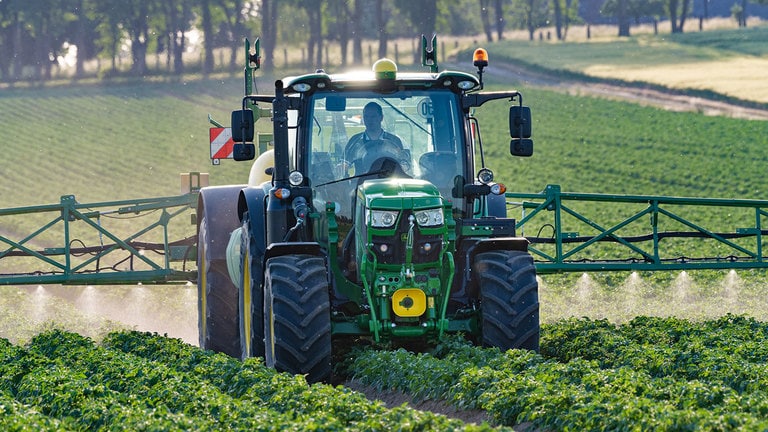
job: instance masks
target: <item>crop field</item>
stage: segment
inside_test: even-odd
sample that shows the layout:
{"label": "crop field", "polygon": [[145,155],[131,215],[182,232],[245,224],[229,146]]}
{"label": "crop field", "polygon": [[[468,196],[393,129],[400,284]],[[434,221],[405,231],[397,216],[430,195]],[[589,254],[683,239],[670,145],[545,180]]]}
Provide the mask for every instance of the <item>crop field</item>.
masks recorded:
{"label": "crop field", "polygon": [[435,399],[451,404],[457,411],[471,409],[485,411],[488,421],[477,425],[401,405],[389,408],[345,387],[323,384],[307,385],[303,377],[278,373],[253,358],[244,362],[195,347],[181,341],[151,333],[123,331],[109,333],[100,343],[79,335],[58,330],[42,332],[22,347],[0,339],[0,426],[5,430],[252,430],[491,430],[518,426],[535,430],[752,430],[768,428],[768,377],[765,361],[768,344],[768,325],[749,318],[727,315],[718,319],[696,322],[673,318],[638,317],[623,325],[583,318],[562,320],[542,328],[541,354],[520,350],[506,351],[474,347],[458,337],[445,341],[429,353],[358,348],[338,367],[337,374],[381,390],[406,392],[416,402]]}
{"label": "crop field", "polygon": [[389,430],[394,427],[404,430],[489,430],[487,426],[468,425],[436,414],[400,407],[388,409],[380,402],[371,402],[362,395],[343,388],[326,385],[308,386],[303,377],[277,373],[254,360],[242,362],[224,355],[207,352],[174,339],[147,333],[125,332],[111,333],[99,344],[77,334],[54,330],[37,335],[25,348],[0,340],[0,426],[3,430],[253,430],[257,431],[364,430]]}
{"label": "crop field", "polygon": [[620,327],[605,320],[567,319],[542,328],[541,355],[513,350],[503,353],[494,350],[470,347],[458,342],[440,347],[432,354],[415,354],[404,351],[364,351],[353,359],[349,368],[354,376],[373,386],[398,389],[419,398],[445,398],[462,407],[485,409],[496,424],[525,426],[538,430],[764,430],[768,398],[764,382],[766,375],[765,353],[766,324],[747,318],[728,315],[718,319],[696,323],[682,319],[638,317]]}
{"label": "crop field", "polygon": [[[337,382],[354,382],[384,392],[404,392],[408,402],[440,401],[457,410],[479,411],[488,424],[476,425],[403,406],[385,406],[345,387],[306,384],[303,378],[276,373],[253,359],[243,362],[197,349],[196,286],[0,286],[0,427],[4,430],[452,430],[524,429],[541,430],[759,430],[768,429],[768,369],[768,278],[764,270],[547,275],[540,278],[542,337],[540,354],[473,347],[456,337],[423,354],[373,347],[355,349],[337,366]],[[231,110],[240,106],[241,77],[151,83],[130,82],[5,89],[0,93],[0,208],[57,203],[61,195],[74,194],[81,203],[179,194],[179,172],[210,172],[213,185],[244,183],[250,166],[229,161],[213,168],[208,158],[208,114],[226,125]],[[694,112],[673,112],[626,102],[572,95],[488,76],[486,91],[519,88],[533,113],[534,157],[510,158],[506,130],[507,111],[492,103],[478,109],[486,162],[510,191],[538,192],[548,184],[560,184],[563,191],[619,194],[768,199],[767,165],[768,121],[713,117]],[[548,70],[641,81],[676,87],[670,64],[686,57],[697,69],[707,64],[711,73],[730,70],[736,62],[755,62],[756,68],[746,68],[740,84],[755,82],[745,94],[722,81],[715,86],[686,79],[695,88],[762,103],[768,27],[656,37],[645,35],[626,40],[559,44],[518,41],[488,46],[492,63],[516,59]],[[12,220],[0,218],[0,236],[32,231],[41,222],[26,216]],[[698,216],[714,227],[729,227],[750,216],[712,212]],[[597,205],[579,209],[618,219],[622,211]],[[259,80],[261,93],[269,93],[273,76]],[[181,235],[194,234],[191,223]],[[691,240],[690,249],[705,247]]]}

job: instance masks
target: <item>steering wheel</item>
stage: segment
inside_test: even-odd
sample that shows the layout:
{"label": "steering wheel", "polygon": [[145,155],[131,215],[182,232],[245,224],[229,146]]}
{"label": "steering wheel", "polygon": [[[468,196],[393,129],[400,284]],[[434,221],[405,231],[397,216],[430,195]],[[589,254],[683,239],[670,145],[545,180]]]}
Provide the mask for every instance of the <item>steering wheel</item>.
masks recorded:
{"label": "steering wheel", "polygon": [[375,140],[363,141],[349,152],[348,157],[355,162],[356,172],[360,169],[364,172],[369,171],[374,161],[381,158],[389,158],[393,159],[405,167],[406,171],[410,165],[410,161],[406,159],[405,153],[402,147],[398,142],[388,139],[379,139]]}

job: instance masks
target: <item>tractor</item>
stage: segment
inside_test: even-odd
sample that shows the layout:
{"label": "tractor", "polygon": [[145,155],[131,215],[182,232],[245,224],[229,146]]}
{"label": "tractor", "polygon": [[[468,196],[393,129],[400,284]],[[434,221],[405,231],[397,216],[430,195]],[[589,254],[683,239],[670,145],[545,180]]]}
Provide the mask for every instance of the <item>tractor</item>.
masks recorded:
{"label": "tractor", "polygon": [[[438,70],[436,37],[422,37],[421,64],[427,71],[401,72],[394,61],[384,58],[374,63],[370,71],[329,74],[323,70],[275,81],[273,95],[253,94],[253,72],[260,67],[259,41],[246,42],[245,95],[231,119],[232,157],[236,160],[254,160],[247,185],[202,187],[197,206],[199,325],[201,347],[242,358],[262,357],[268,367],[305,376],[309,382],[327,381],[331,377],[334,346],[345,338],[367,339],[373,342],[435,342],[450,333],[460,333],[481,346],[539,350],[539,308],[536,269],[525,238],[515,236],[515,220],[507,217],[504,184],[497,182],[484,157],[479,124],[472,110],[490,101],[506,100],[509,112],[510,155],[524,157],[532,155],[531,114],[518,91],[483,92],[483,73],[488,64],[487,52],[480,47],[473,55],[476,74]],[[376,104],[384,135],[350,143],[366,133],[365,106]],[[262,117],[272,121],[271,133],[255,133]]]}

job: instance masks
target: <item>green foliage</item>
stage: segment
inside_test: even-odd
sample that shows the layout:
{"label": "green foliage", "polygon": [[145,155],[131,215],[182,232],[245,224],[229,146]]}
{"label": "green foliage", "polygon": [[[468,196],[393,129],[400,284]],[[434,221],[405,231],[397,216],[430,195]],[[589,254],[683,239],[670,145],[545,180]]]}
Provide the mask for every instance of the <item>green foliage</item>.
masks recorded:
{"label": "green foliage", "polygon": [[278,373],[253,359],[244,362],[185,344],[179,340],[142,332],[118,332],[108,335],[101,346],[85,336],[58,330],[51,330],[34,337],[27,348],[22,348],[0,339],[0,424],[4,430],[219,430],[297,431],[320,430],[490,430],[488,426],[467,425],[433,413],[417,411],[404,406],[390,409],[348,389],[326,385],[308,385],[303,377]]}
{"label": "green foliage", "polygon": [[[359,381],[382,390],[402,390],[418,400],[446,400],[461,409],[482,409],[503,427],[528,422],[533,428],[563,430],[756,430],[768,427],[765,419],[768,414],[768,324],[744,316],[728,315],[701,323],[677,318],[638,317],[620,326],[603,320],[569,319],[542,326],[541,355],[529,351],[474,347],[458,335],[447,338],[430,353],[415,354],[404,350],[382,351],[371,348],[352,351],[345,373]],[[36,336],[26,348],[0,339],[0,427],[10,430],[108,429],[113,430],[392,430],[489,430],[489,425],[468,425],[427,412],[416,411],[403,406],[390,409],[346,388],[320,384],[308,385],[302,377],[279,373],[264,366],[258,358],[241,361],[151,333],[114,331],[100,344],[74,333],[52,330]]]}
{"label": "green foliage", "polygon": [[756,430],[768,427],[765,418],[768,401],[765,360],[768,356],[765,348],[768,332],[767,324],[742,316],[728,315],[715,320],[696,322],[673,318],[639,317],[625,325],[615,325],[603,320],[569,319],[542,327],[541,355],[515,349],[502,354],[494,349],[472,347],[453,340],[449,349],[438,349],[433,355],[369,350],[357,351],[348,371],[357,379],[382,389],[405,389],[430,398],[447,399],[461,407],[479,407],[488,411],[499,424],[514,425],[526,422],[535,428],[561,430]]}

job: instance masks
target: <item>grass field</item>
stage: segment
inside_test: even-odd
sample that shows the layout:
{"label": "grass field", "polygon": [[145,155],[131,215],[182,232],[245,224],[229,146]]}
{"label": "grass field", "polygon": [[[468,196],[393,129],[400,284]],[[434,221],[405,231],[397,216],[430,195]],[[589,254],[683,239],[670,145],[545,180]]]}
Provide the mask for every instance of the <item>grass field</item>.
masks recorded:
{"label": "grass field", "polygon": [[[2,90],[0,96],[0,141],[3,151],[0,166],[0,208],[56,203],[63,194],[75,194],[79,202],[109,201],[130,198],[175,195],[179,192],[179,172],[196,171],[211,172],[211,184],[244,183],[250,164],[227,161],[213,168],[208,158],[208,113],[222,123],[229,123],[229,112],[240,105],[242,79],[234,77],[212,80],[193,79],[178,82],[84,85]],[[537,88],[521,88],[534,116],[535,155],[529,159],[510,158],[505,128],[492,126],[506,123],[506,106],[492,103],[478,109],[487,157],[498,178],[514,191],[538,192],[548,184],[561,184],[563,191],[732,198],[768,199],[768,181],[765,176],[768,122],[704,116],[696,113],[674,113],[630,103],[567,95]],[[567,315],[606,316],[621,322],[636,314],[665,314],[686,313],[701,317],[728,311],[758,315],[764,308],[764,272],[739,272],[735,292],[726,290],[732,275],[717,272],[692,276],[686,290],[678,291],[680,274],[639,275],[639,283],[630,274],[592,275],[586,280],[579,275],[549,276],[541,283],[542,318],[548,321]],[[753,38],[766,38],[768,27],[756,29],[681,35],[663,40],[644,35],[627,41],[578,43],[562,45],[513,41],[504,46],[489,46],[492,61],[515,56],[554,70],[568,66],[582,72],[589,67],[588,58],[610,67],[627,70],[631,64],[665,68],[686,53],[706,63],[767,54],[768,49]],[[178,294],[182,309],[173,311],[186,328],[173,330],[172,336],[195,339],[196,318],[188,287],[173,293],[159,289],[147,291],[150,304],[162,304],[161,299]],[[18,310],[33,310],[40,305],[65,304],[77,308],[79,301],[49,292],[38,292],[40,303],[27,288],[3,287],[3,297],[26,302]],[[0,231],[30,229],[27,219],[11,223],[0,219]],[[43,313],[33,322],[23,321],[26,339],[48,318]],[[122,305],[131,294],[100,297],[102,303]],[[520,83],[489,80],[488,91],[514,87]],[[269,92],[270,78],[260,81],[260,91]],[[20,321],[11,317],[0,325],[9,328]],[[79,299],[86,290],[74,287]],[[99,319],[112,315],[107,307]],[[759,79],[763,71],[753,72],[752,78]],[[713,215],[714,221],[731,215]],[[733,42],[724,46],[719,37]],[[163,328],[144,328],[163,332]]]}
{"label": "grass field", "polygon": [[703,90],[749,101],[768,104],[768,46],[768,24],[750,28],[676,34],[642,34],[625,39],[603,38],[587,41],[560,43],[516,40],[488,45],[488,49],[494,56],[538,66],[553,71],[562,71],[596,77],[649,83],[677,89],[692,89]]}

